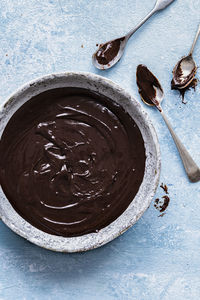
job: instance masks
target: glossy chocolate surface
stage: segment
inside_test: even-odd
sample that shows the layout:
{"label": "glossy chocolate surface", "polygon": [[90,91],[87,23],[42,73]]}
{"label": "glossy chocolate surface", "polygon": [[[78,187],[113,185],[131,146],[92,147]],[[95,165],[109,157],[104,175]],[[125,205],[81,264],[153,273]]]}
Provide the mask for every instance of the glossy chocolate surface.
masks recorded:
{"label": "glossy chocolate surface", "polygon": [[96,58],[99,64],[106,65],[110,63],[117,55],[120,49],[121,42],[124,40],[124,36],[123,38],[119,38],[112,41],[110,41],[100,46],[97,52],[96,53]]}
{"label": "glossy chocolate surface", "polygon": [[142,182],[145,168],[145,152],[144,143],[140,131],[136,124],[120,105],[109,99],[82,89],[70,88],[50,90],[32,98],[15,113],[7,124],[0,141],[0,182],[4,192],[14,209],[26,220],[34,226],[43,231],[52,234],[67,237],[77,236],[97,231],[114,221],[128,206],[134,198]]}
{"label": "glossy chocolate surface", "polygon": [[145,65],[138,65],[136,75],[136,79],[138,87],[138,90],[141,97],[144,102],[150,105],[159,105],[158,101],[156,99],[156,88],[162,92],[163,93],[162,87],[161,86],[158,80],[150,71]]}

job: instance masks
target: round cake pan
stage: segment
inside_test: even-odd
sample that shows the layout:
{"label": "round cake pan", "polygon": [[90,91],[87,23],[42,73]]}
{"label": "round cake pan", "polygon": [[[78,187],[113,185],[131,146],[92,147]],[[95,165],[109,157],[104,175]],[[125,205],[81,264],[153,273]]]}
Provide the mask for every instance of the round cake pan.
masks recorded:
{"label": "round cake pan", "polygon": [[143,214],[149,206],[157,188],[160,174],[160,151],[157,136],[154,128],[150,120],[147,115],[143,110],[140,104],[129,94],[123,89],[108,79],[90,73],[82,72],[69,72],[65,73],[48,75],[30,82],[21,88],[8,99],[0,108],[0,137],[6,125],[13,114],[26,102],[31,98],[42,92],[55,88],[68,87],[75,87],[84,88],[104,95],[112,99],[122,105],[138,125],[143,137],[145,145],[146,157],[145,172],[143,181],[136,196],[126,210],[116,220],[106,227],[96,233],[92,233],[77,237],[73,237],[67,238],[48,234],[36,228],[23,219],[13,208],[0,187],[0,217],[5,224],[16,233],[33,243],[44,248],[55,251],[66,252],[76,252],[90,250],[101,246],[109,242],[124,232],[134,224]]}

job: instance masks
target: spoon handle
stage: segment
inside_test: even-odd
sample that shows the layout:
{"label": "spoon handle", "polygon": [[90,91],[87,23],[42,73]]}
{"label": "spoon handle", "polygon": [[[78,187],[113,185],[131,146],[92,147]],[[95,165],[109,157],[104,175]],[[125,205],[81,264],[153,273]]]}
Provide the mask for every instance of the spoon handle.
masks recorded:
{"label": "spoon handle", "polygon": [[188,177],[191,182],[195,182],[200,181],[200,170],[199,168],[194,161],[178,137],[173,130],[171,125],[163,111],[160,111],[161,114],[171,134],[179,152],[181,158],[186,172]]}
{"label": "spoon handle", "polygon": [[173,2],[176,0],[157,0],[155,5],[154,7],[144,19],[133,29],[129,31],[126,35],[126,39],[128,39],[143,25],[152,15],[158,11],[162,10],[168,6]]}
{"label": "spoon handle", "polygon": [[126,39],[129,39],[143,24],[158,10],[153,9],[136,27],[128,32],[126,35]]}
{"label": "spoon handle", "polygon": [[199,26],[194,40],[190,50],[189,55],[193,55],[192,54],[194,50],[194,46],[195,47],[197,41],[200,34],[200,23]]}

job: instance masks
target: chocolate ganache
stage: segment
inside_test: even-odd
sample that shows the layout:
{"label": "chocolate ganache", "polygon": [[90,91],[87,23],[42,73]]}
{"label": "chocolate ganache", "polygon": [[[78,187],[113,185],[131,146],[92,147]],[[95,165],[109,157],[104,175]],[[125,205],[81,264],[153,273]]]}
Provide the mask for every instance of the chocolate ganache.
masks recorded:
{"label": "chocolate ganache", "polygon": [[111,223],[124,212],[136,195],[143,179],[146,159],[143,139],[139,129],[134,121],[119,104],[103,96],[83,89],[71,88],[61,88],[47,91],[32,98],[19,108],[10,119],[4,131],[0,141],[0,182],[3,190],[12,206],[24,219],[37,228],[45,232],[59,236],[72,237],[98,231]]}

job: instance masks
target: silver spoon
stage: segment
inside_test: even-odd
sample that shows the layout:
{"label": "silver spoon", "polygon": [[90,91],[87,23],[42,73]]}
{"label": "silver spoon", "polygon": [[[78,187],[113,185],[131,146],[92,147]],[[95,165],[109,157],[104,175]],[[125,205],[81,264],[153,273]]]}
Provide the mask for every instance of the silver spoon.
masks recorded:
{"label": "silver spoon", "polygon": [[196,64],[192,56],[197,41],[200,34],[200,23],[194,40],[189,53],[188,55],[183,57],[176,65],[173,70],[173,78],[171,84],[172,89],[184,89],[191,84],[192,80],[193,81],[196,74],[197,68]]}
{"label": "silver spoon", "polygon": [[151,11],[134,29],[129,32],[124,36],[123,37],[112,40],[109,41],[103,44],[100,44],[99,49],[93,54],[92,59],[93,64],[96,68],[101,69],[108,69],[115,65],[120,59],[122,56],[124,52],[125,47],[130,37],[156,12],[164,9],[165,8],[175,0],[157,0],[155,5],[153,9]]}
{"label": "silver spoon", "polygon": [[139,65],[137,68],[137,83],[139,91],[141,98],[145,104],[157,107],[163,118],[169,130],[176,145],[183,163],[186,173],[188,177],[191,182],[195,182],[200,181],[200,170],[178,137],[173,130],[171,125],[163,111],[162,106],[161,108],[161,103],[164,97],[164,93],[162,88],[157,78],[149,71],[147,67],[143,65]]}

